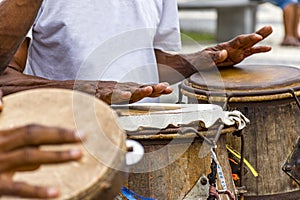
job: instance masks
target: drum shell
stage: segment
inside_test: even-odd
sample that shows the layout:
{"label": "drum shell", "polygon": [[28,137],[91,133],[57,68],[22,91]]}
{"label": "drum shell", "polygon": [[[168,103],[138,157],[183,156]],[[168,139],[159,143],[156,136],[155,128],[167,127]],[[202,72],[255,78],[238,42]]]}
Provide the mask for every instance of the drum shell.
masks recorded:
{"label": "drum shell", "polygon": [[[293,150],[300,133],[299,109],[290,91],[299,88],[300,82],[296,81],[291,84],[291,88],[287,85],[281,86],[287,91],[284,91],[278,86],[265,91],[255,91],[255,89],[249,89],[249,93],[257,92],[257,95],[235,96],[234,91],[225,91],[221,97],[217,95],[213,97],[213,103],[223,105],[227,101],[227,110],[239,110],[250,120],[250,124],[243,130],[245,137],[244,156],[258,172],[259,176],[256,178],[249,173],[244,175],[244,184],[247,188],[247,193],[245,193],[245,199],[300,199],[300,188],[298,184],[285,173],[282,169],[290,154]],[[209,103],[208,92],[200,86],[198,87],[195,82],[185,81],[183,85],[182,93],[188,97],[189,103]],[[240,140],[229,136],[226,141],[236,149],[240,150]],[[295,90],[295,96],[299,95],[298,89]],[[277,94],[276,91],[283,92]],[[241,92],[247,93],[247,90]]]}
{"label": "drum shell", "polygon": [[[205,157],[200,157],[199,154],[203,145],[203,141],[192,133],[189,136],[181,135],[170,129],[166,129],[162,131],[150,130],[146,135],[142,132],[130,133],[127,137],[137,140],[143,145],[146,154],[160,150],[160,153],[155,156],[155,160],[144,157],[144,159],[135,165],[130,167],[130,171],[127,184],[130,189],[143,196],[150,197],[163,200],[184,199],[190,192],[194,188],[196,183],[200,177],[206,177],[211,172],[210,165],[211,163],[209,151]],[[234,192],[235,188],[231,176],[225,144],[226,134],[230,134],[236,131],[236,127],[227,127],[222,130],[222,134],[218,142],[219,147],[216,152],[220,163],[222,163],[223,172],[225,176],[227,186],[229,190]],[[202,198],[207,198],[208,187],[209,183],[208,182],[199,189],[197,193],[203,195]],[[160,169],[156,169],[158,163],[167,162],[174,159],[175,161]],[[149,172],[135,173],[142,168],[149,170]],[[200,133],[207,134],[204,130]],[[218,183],[219,188],[221,188],[219,181]],[[205,190],[204,193],[201,189]]]}

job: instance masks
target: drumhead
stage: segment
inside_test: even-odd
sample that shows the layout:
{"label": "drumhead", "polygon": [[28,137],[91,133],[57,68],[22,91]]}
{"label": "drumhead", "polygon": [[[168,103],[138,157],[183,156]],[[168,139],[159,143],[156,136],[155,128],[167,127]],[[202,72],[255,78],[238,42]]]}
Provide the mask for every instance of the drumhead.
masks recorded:
{"label": "drumhead", "polygon": [[[244,101],[267,100],[280,99],[293,96],[288,91],[293,88],[297,92],[300,88],[300,69],[293,67],[286,66],[256,65],[241,65],[237,66],[224,68],[220,68],[218,72],[214,71],[209,71],[193,74],[187,81],[183,83],[183,90],[196,94],[217,94],[227,96],[240,97],[235,101]],[[250,97],[247,99],[241,99],[244,97]]]}
{"label": "drumhead", "polygon": [[68,148],[81,148],[84,153],[83,158],[78,162],[72,162],[55,165],[44,165],[37,171],[17,173],[14,178],[19,181],[25,181],[31,184],[35,185],[54,186],[60,188],[61,196],[59,199],[85,199],[86,195],[91,196],[95,193],[101,193],[101,188],[114,187],[121,187],[117,185],[110,185],[113,180],[115,175],[115,171],[122,170],[125,165],[125,141],[126,137],[125,132],[121,129],[116,121],[116,114],[110,107],[101,101],[89,95],[79,92],[61,89],[34,89],[9,95],[3,98],[4,109],[0,115],[0,129],[6,129],[31,124],[38,124],[50,126],[58,126],[75,130],[76,129],[87,133],[87,138],[83,144],[77,144],[56,146],[49,146],[41,147],[47,150],[58,150]]}

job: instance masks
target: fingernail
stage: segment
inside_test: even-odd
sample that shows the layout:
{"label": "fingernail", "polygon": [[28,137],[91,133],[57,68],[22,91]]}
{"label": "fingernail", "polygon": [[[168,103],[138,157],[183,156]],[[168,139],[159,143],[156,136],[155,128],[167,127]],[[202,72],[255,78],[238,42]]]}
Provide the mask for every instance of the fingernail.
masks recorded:
{"label": "fingernail", "polygon": [[80,130],[77,130],[75,133],[77,139],[84,139],[86,136],[85,132]]}
{"label": "fingernail", "polygon": [[76,149],[72,149],[71,151],[70,149],[70,154],[72,158],[77,158],[81,157],[82,153],[81,150]]}
{"label": "fingernail", "polygon": [[59,191],[55,188],[49,188],[48,187],[47,192],[48,197],[55,197],[59,196]]}

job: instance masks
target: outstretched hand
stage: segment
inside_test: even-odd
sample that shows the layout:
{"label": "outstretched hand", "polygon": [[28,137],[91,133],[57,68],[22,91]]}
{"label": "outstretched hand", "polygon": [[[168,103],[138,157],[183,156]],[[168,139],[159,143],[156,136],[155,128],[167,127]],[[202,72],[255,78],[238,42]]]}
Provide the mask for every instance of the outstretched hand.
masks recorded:
{"label": "outstretched hand", "polygon": [[254,46],[263,40],[271,34],[273,30],[271,26],[265,26],[254,33],[250,34],[246,34],[240,35],[227,42],[221,43],[215,46],[207,48],[202,51],[198,52],[197,58],[194,60],[193,64],[198,70],[204,69],[208,69],[214,66],[220,67],[227,66],[231,66],[239,63],[248,57],[254,54],[259,53],[267,52],[271,50],[271,46]]}
{"label": "outstretched hand", "polygon": [[28,125],[28,126],[12,129],[0,131],[0,195],[6,195],[33,198],[54,198],[59,196],[59,189],[50,187],[33,186],[23,182],[17,182],[13,180],[13,176],[16,171],[23,171],[34,170],[43,164],[51,164],[77,160],[82,157],[82,153],[80,150],[76,149],[60,151],[44,151],[39,149],[39,146],[45,144],[52,144],[50,145],[69,143],[76,143],[81,141],[82,137],[72,131],[60,128],[52,127],[48,127],[37,125]]}
{"label": "outstretched hand", "polygon": [[95,96],[109,104],[116,103],[133,103],[138,101],[146,97],[158,97],[165,94],[169,94],[173,91],[171,87],[170,88],[168,83],[162,83],[150,85],[143,85],[131,82],[123,83],[119,83],[112,81],[99,81]]}

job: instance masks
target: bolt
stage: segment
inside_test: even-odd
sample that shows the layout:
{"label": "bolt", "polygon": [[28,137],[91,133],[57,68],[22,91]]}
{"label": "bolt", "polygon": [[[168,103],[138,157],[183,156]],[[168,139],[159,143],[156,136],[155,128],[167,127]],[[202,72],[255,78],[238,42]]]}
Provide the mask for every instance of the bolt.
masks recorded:
{"label": "bolt", "polygon": [[292,165],[290,164],[286,164],[284,167],[284,171],[291,171],[292,169]]}
{"label": "bolt", "polygon": [[203,185],[206,185],[208,181],[205,177],[203,177],[200,179],[200,183]]}

